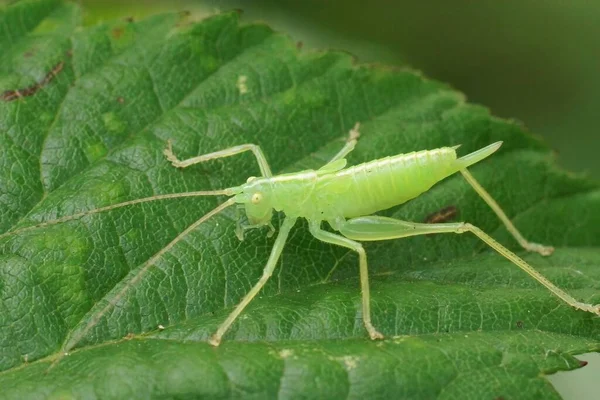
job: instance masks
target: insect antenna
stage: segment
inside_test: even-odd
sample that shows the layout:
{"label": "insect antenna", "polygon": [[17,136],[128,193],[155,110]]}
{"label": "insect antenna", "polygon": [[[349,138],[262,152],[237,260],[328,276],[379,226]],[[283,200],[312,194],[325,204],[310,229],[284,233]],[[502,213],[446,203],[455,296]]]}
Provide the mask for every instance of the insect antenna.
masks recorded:
{"label": "insect antenna", "polygon": [[[60,351],[46,372],[53,368],[62,358],[84,338],[93,327],[97,325],[101,318],[117,304],[130,288],[137,284],[158,259],[171,249],[182,239],[192,231],[212,217],[229,207],[235,204],[235,198],[231,198],[207,213],[180,233],[170,242],[145,262],[140,269],[108,302],[101,310],[93,315],[88,323],[78,332],[72,337],[68,337]],[[214,194],[214,192],[189,192],[189,194],[196,193],[210,193]],[[113,206],[121,206],[126,203],[120,203]],[[138,199],[142,201],[147,199]],[[218,192],[224,191],[214,191]]]}
{"label": "insect antenna", "polygon": [[65,216],[52,220],[45,221],[37,224],[17,229],[0,234],[0,239],[28,231],[77,219],[94,214],[113,210],[119,208],[144,203],[161,200],[192,197],[225,195],[230,196],[240,192],[235,188],[226,188],[228,189],[209,191],[195,191],[189,192],[158,195],[118,203],[70,215]]}

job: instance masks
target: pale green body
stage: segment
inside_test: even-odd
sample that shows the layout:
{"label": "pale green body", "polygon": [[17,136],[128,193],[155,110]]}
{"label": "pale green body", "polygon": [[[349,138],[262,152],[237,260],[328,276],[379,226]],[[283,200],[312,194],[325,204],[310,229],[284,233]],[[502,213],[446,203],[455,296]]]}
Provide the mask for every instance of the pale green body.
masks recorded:
{"label": "pale green body", "polygon": [[[499,147],[501,143],[495,143],[465,157],[457,159],[455,148],[450,147],[409,153],[380,159],[343,169],[346,161],[342,158],[317,170],[307,170],[299,172],[268,177],[254,178],[237,190],[236,201],[245,205],[248,218],[253,225],[267,224],[271,218],[272,210],[282,211],[289,217],[303,217],[310,221],[328,221],[333,227],[342,219],[364,216],[401,204],[416,197],[430,189],[435,183],[488,156]],[[252,196],[260,193],[260,201],[252,202]]]}

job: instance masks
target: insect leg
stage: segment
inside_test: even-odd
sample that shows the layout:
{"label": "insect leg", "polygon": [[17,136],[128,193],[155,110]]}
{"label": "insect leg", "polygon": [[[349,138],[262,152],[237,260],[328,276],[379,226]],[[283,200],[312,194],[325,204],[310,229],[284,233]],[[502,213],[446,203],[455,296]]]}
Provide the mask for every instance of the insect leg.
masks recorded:
{"label": "insect leg", "polygon": [[360,124],[358,121],[353,128],[349,131],[348,138],[345,145],[327,164],[329,164],[333,162],[343,158],[347,155],[352,151],[353,151],[357,143],[360,134],[359,130]]}
{"label": "insect leg", "polygon": [[503,223],[512,236],[514,237],[523,248],[529,251],[536,252],[542,255],[546,256],[550,255],[554,251],[553,247],[527,241],[510,220],[495,200],[491,196],[466,169],[460,170],[460,171],[463,176],[478,194],[496,214]]}
{"label": "insect leg", "polygon": [[192,165],[215,159],[232,156],[247,151],[251,151],[256,158],[263,177],[271,177],[272,173],[268,163],[264,154],[259,146],[252,144],[246,144],[240,145],[214,152],[183,160],[179,160],[174,153],[172,149],[172,144],[170,140],[167,141],[167,146],[163,152],[169,162],[170,161],[174,167],[181,168],[185,168]]}
{"label": "insect leg", "polygon": [[216,332],[209,338],[209,343],[214,346],[218,346],[223,336],[228,330],[233,322],[236,320],[239,315],[258,293],[270,278],[276,266],[288,237],[289,233],[296,222],[296,218],[286,218],[282,224],[279,233],[272,249],[267,263],[263,271],[263,275],[260,279],[244,297],[234,310],[218,328]]}
{"label": "insect leg", "polygon": [[342,236],[325,231],[321,229],[321,221],[317,222],[310,222],[309,227],[310,231],[314,237],[324,242],[333,244],[348,248],[357,252],[359,256],[359,264],[362,300],[362,306],[363,322],[365,327],[368,332],[371,339],[381,339],[384,337],[372,324],[370,310],[370,296],[368,276],[368,270],[366,254],[363,247],[360,243],[348,239]]}
{"label": "insect leg", "polygon": [[345,236],[351,239],[363,241],[373,241],[394,239],[398,238],[436,233],[458,233],[471,232],[501,255],[516,265],[569,305],[575,308],[600,315],[600,305],[593,305],[580,302],[556,286],[521,258],[503,246],[480,229],[468,223],[422,224],[403,221],[385,217],[373,216],[352,219],[336,225],[337,229]]}

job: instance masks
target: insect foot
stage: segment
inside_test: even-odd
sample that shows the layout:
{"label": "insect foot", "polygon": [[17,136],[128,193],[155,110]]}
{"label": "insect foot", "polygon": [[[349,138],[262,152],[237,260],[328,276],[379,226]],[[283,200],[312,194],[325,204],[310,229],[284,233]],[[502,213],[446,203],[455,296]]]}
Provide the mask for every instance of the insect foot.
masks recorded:
{"label": "insect foot", "polygon": [[172,144],[171,139],[167,140],[167,145],[163,152],[163,153],[167,159],[174,167],[181,168],[181,162],[175,155],[172,150]]}
{"label": "insect foot", "polygon": [[373,327],[371,325],[371,329],[367,328],[369,335],[372,340],[379,340],[384,339],[384,335],[382,334]]}
{"label": "insect foot", "polygon": [[239,241],[244,241],[244,228],[238,220],[235,231],[236,237],[237,237]]}
{"label": "insect foot", "polygon": [[176,168],[179,163],[179,161],[173,152],[173,144],[171,143],[171,139],[170,139],[168,140],[167,141],[167,146],[163,151],[163,153],[169,162]]}
{"label": "insect foot", "polygon": [[600,304],[593,305],[584,303],[577,302],[577,303],[572,305],[577,309],[579,309],[585,311],[590,312],[599,316],[600,316]]}
{"label": "insect foot", "polygon": [[220,345],[221,339],[220,337],[217,337],[217,335],[213,335],[208,341],[209,344],[215,347],[217,347]]}
{"label": "insect foot", "polygon": [[527,242],[528,243],[524,246],[527,251],[534,252],[538,253],[543,256],[547,256],[551,255],[554,251],[554,247],[550,246],[545,246],[537,243]]}
{"label": "insect foot", "polygon": [[358,139],[360,136],[359,127],[360,129],[360,122],[356,122],[356,123],[353,128],[349,131],[347,142],[351,142]]}

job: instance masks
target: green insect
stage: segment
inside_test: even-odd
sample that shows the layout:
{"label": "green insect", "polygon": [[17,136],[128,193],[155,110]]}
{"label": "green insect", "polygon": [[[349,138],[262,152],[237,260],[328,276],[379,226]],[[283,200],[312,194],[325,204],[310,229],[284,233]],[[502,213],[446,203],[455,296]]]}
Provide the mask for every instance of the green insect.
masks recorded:
{"label": "green insect", "polygon": [[[151,201],[188,197],[225,195],[231,197],[188,227],[146,262],[139,271],[82,330],[68,340],[62,349],[64,354],[75,346],[149,269],[154,263],[184,237],[205,221],[229,207],[237,204],[245,209],[248,224],[238,223],[236,233],[241,240],[245,229],[269,226],[271,235],[275,230],[271,223],[274,210],[283,212],[285,216],[262,276],[210,338],[209,343],[217,347],[232,324],[270,278],[277,264],[289,234],[298,218],[308,219],[310,232],[316,239],[353,250],[358,254],[362,300],[363,323],[371,339],[384,338],[371,321],[367,257],[360,241],[375,241],[438,233],[458,233],[471,232],[496,251],[519,267],[572,307],[600,315],[600,306],[582,303],[557,287],[522,259],[478,228],[468,223],[414,223],[371,214],[406,202],[429,190],[433,185],[456,172],[460,172],[477,193],[492,209],[523,248],[544,255],[550,255],[554,248],[526,241],[494,200],[466,169],[494,153],[503,143],[497,142],[458,159],[455,146],[388,157],[346,168],[346,156],[355,148],[359,134],[359,123],[351,130],[344,147],[323,168],[273,176],[260,146],[250,144],[242,145],[181,161],[173,153],[170,141],[163,154],[176,168],[184,168],[192,165],[249,151],[256,157],[262,176],[249,178],[245,184],[217,191],[205,191],[159,195],[120,203],[44,222],[0,235],[2,237],[45,226],[76,219],[92,214]],[[327,222],[338,234],[321,229],[323,222]]]}

